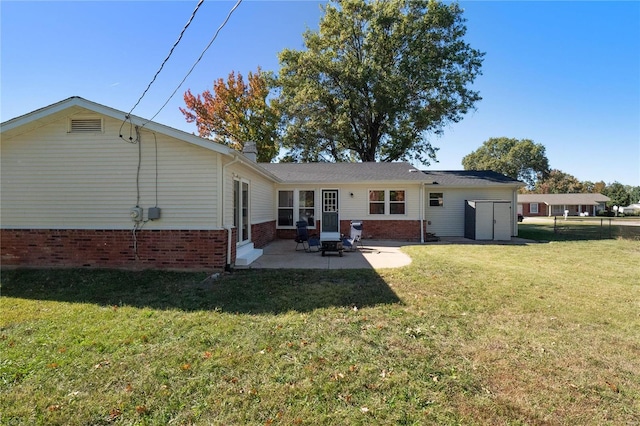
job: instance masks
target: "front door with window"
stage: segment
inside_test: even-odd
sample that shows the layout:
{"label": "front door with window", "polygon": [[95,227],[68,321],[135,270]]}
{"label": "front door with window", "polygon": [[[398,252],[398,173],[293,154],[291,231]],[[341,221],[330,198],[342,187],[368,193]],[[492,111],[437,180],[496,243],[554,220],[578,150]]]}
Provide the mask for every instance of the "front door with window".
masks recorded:
{"label": "front door with window", "polygon": [[322,190],[322,219],[321,232],[339,232],[338,203],[338,190]]}

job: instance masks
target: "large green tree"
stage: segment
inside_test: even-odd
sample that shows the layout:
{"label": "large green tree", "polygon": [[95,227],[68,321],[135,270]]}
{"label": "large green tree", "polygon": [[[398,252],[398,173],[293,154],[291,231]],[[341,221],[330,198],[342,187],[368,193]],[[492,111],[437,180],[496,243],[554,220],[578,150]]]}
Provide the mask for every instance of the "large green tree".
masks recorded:
{"label": "large green tree", "polygon": [[609,206],[616,206],[623,207],[631,204],[631,194],[624,185],[616,181],[612,183],[607,185],[604,189],[602,193],[607,196],[611,199],[607,204]]}
{"label": "large green tree", "polygon": [[603,181],[594,182],[588,181],[583,181],[582,183],[584,191],[584,192],[589,193],[602,193],[607,184]]}
{"label": "large green tree", "polygon": [[464,157],[462,163],[465,170],[492,170],[525,182],[530,189],[534,187],[537,180],[545,178],[549,171],[549,163],[545,151],[545,147],[541,144],[537,144],[528,139],[519,140],[514,138],[498,137],[500,138],[491,138],[484,142],[480,148]]}
{"label": "large green tree", "polygon": [[427,164],[435,158],[437,148],[430,143],[428,135],[441,133],[446,124],[460,121],[481,97],[468,87],[481,72],[483,53],[470,47],[464,40],[466,28],[462,10],[456,3],[443,3],[433,0],[338,0],[326,4],[318,31],[308,31],[303,34],[305,50],[286,49],[279,54],[280,65],[279,80],[281,87],[280,100],[286,124],[284,142],[290,161],[375,161],[414,160]]}
{"label": "large green tree", "polygon": [[536,180],[534,193],[545,194],[579,193],[588,192],[588,188],[585,188],[585,183],[581,182],[574,176],[557,169],[552,169],[545,178]]}
{"label": "large green tree", "polygon": [[259,67],[256,73],[249,72],[246,83],[240,73],[231,72],[226,82],[221,78],[214,82],[213,92],[206,90],[201,94],[193,95],[189,89],[184,96],[186,108],[179,108],[188,122],[195,122],[200,136],[212,139],[216,142],[229,146],[241,152],[246,141],[255,141],[258,153],[256,158],[260,162],[270,162],[279,153],[279,131],[280,115],[268,99],[273,83],[273,79],[270,73],[263,73]]}
{"label": "large green tree", "polygon": [[630,203],[640,203],[640,186],[636,186],[634,187],[630,187],[628,191],[630,196]]}

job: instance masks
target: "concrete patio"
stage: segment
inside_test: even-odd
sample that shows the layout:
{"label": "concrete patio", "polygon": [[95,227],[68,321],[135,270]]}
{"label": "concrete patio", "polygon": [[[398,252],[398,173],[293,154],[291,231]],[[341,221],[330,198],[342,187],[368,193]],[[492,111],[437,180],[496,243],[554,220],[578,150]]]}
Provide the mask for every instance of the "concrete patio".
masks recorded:
{"label": "concrete patio", "polygon": [[292,240],[275,240],[264,247],[262,256],[247,266],[236,265],[236,269],[371,269],[394,268],[405,266],[411,264],[411,258],[400,250],[404,246],[423,245],[458,244],[491,245],[521,245],[535,243],[534,241],[514,237],[509,241],[479,241],[458,237],[444,237],[439,241],[422,244],[414,242],[383,240],[363,240],[364,247],[354,251],[344,251],[343,256],[339,256],[337,252],[329,252],[323,257],[319,251],[305,252],[300,244],[299,250],[295,250],[297,244]]}
{"label": "concrete patio", "polygon": [[363,241],[364,247],[354,251],[344,251],[343,256],[339,256],[337,252],[328,252],[323,257],[319,251],[305,252],[300,244],[299,250],[295,250],[297,244],[292,240],[275,240],[263,248],[263,255],[249,265],[240,267],[236,265],[236,269],[371,269],[391,268],[405,266],[411,263],[411,258],[401,251],[401,247],[415,243],[392,241],[375,241],[371,240]]}

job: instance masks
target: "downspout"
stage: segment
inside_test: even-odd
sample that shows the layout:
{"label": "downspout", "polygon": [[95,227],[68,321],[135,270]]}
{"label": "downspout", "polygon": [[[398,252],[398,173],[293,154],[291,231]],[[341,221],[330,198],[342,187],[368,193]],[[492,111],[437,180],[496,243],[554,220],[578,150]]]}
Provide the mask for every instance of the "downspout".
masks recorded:
{"label": "downspout", "polygon": [[232,252],[231,247],[232,243],[232,233],[233,225],[224,225],[225,211],[224,206],[225,194],[224,190],[226,186],[226,168],[240,160],[238,156],[234,154],[234,160],[230,162],[223,165],[222,170],[222,184],[220,202],[222,207],[221,210],[221,224],[227,231],[227,253],[225,265],[225,270],[230,272],[231,268],[231,261],[230,261]]}
{"label": "downspout", "polygon": [[519,233],[518,210],[518,205],[517,194],[518,188],[516,187],[512,192],[512,206],[515,207],[515,212],[512,211],[512,220],[514,225],[512,227],[512,231],[513,237],[517,237]]}
{"label": "downspout", "polygon": [[424,244],[424,238],[425,234],[424,227],[424,212],[425,208],[424,203],[424,194],[426,186],[427,185],[423,182],[420,187],[419,204],[420,202],[420,240],[421,244]]}

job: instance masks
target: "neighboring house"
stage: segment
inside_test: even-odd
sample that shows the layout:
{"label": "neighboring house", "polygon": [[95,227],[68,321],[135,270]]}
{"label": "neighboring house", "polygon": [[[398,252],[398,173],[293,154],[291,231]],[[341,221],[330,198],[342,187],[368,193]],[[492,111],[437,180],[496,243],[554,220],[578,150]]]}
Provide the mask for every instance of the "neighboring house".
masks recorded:
{"label": "neighboring house", "polygon": [[526,217],[541,216],[563,216],[566,210],[569,216],[589,215],[594,216],[605,209],[606,202],[610,201],[610,198],[598,193],[569,193],[567,194],[518,194],[517,198],[518,206],[518,213]]}
{"label": "neighboring house", "polygon": [[516,190],[524,184],[493,172],[422,172],[407,163],[375,163],[257,164],[254,152],[240,153],[220,144],[138,117],[125,121],[125,113],[81,98],[73,97],[1,124],[1,189],[0,220],[1,260],[3,266],[58,266],[219,270],[249,263],[262,254],[260,248],[277,238],[294,238],[296,220],[306,220],[312,234],[327,231],[348,232],[351,220],[364,220],[363,237],[423,242],[427,232],[443,237],[465,235],[465,210],[468,200],[498,200],[509,203],[508,226],[510,236],[517,236]]}
{"label": "neighboring house", "polygon": [[638,203],[631,204],[628,206],[619,208],[619,213],[631,215],[640,215],[640,202]]}

